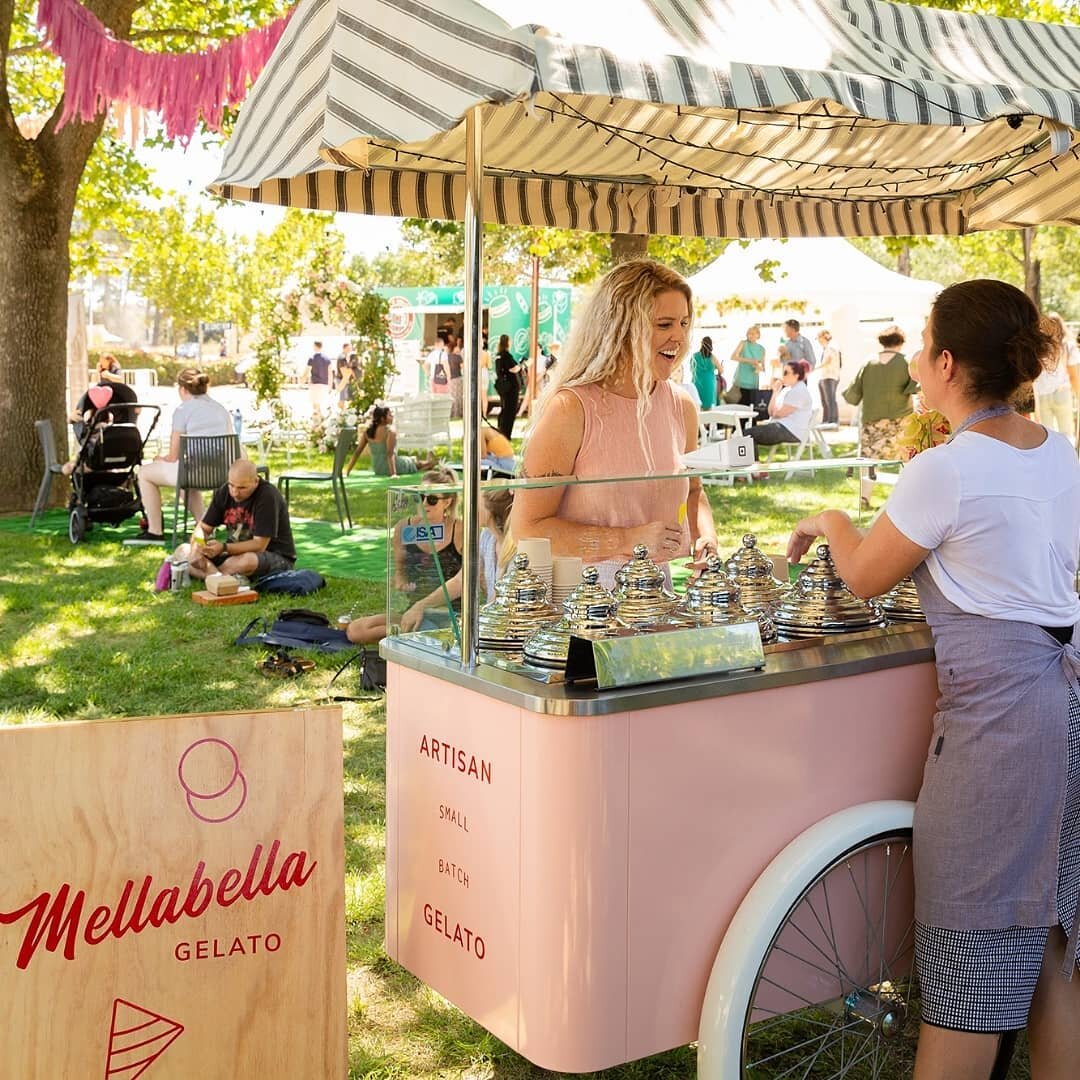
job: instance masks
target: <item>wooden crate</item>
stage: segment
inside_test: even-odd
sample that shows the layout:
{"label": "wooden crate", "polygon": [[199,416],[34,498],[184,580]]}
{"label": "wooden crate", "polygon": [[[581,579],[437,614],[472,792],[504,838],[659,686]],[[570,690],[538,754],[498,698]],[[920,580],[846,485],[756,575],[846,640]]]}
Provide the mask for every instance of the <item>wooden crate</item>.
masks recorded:
{"label": "wooden crate", "polygon": [[189,1080],[193,1077],[257,1077],[261,1080],[344,1079],[346,1068],[342,743],[340,708],[54,724],[0,730],[0,767],[5,797],[0,814],[0,1073],[23,1080],[74,1078]]}

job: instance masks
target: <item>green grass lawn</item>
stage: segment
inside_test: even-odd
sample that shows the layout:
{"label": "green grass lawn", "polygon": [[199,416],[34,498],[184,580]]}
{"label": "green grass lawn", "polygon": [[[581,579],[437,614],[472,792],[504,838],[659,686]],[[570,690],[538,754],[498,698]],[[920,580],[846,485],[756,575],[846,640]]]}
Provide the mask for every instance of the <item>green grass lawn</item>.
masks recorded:
{"label": "green grass lawn", "polygon": [[[196,606],[185,596],[152,593],[152,583],[163,556],[160,548],[122,548],[107,529],[95,529],[87,543],[74,547],[64,537],[0,529],[0,724],[47,723],[76,719],[288,707],[324,702],[340,657],[316,657],[317,668],[295,681],[269,680],[255,671],[261,650],[236,647],[231,642],[255,612],[264,615],[297,603],[290,598],[262,599],[256,606],[212,609]],[[351,1078],[495,1077],[514,1080],[552,1075],[530,1065],[388,959],[383,948],[385,789],[385,711],[381,697],[343,705],[345,749],[346,897]],[[723,553],[734,549],[745,531],[754,530],[765,550],[781,550],[793,520],[831,505],[852,509],[857,501],[857,482],[839,471],[807,478],[710,490]],[[298,601],[333,618],[347,610],[378,611],[385,600],[385,581],[330,579],[326,590]],[[606,1080],[653,1080],[695,1076],[694,1052],[686,1048],[599,1074]],[[355,523],[368,529],[385,524],[385,490],[356,484],[349,490]],[[293,510],[307,517],[336,520],[328,486],[295,489]],[[293,456],[293,468],[329,468],[329,460]],[[355,694],[356,681],[350,677],[342,692]],[[1022,1065],[1010,1075],[1027,1076]],[[284,462],[273,461],[275,477]]]}

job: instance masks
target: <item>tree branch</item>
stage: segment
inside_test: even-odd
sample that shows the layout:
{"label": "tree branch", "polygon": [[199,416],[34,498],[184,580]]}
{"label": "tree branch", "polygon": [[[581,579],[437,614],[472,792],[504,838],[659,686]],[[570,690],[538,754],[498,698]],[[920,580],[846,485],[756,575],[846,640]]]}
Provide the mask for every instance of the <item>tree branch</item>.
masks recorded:
{"label": "tree branch", "polygon": [[0,120],[5,128],[18,133],[17,127],[11,106],[7,85],[7,65],[14,12],[14,0],[0,0]]}

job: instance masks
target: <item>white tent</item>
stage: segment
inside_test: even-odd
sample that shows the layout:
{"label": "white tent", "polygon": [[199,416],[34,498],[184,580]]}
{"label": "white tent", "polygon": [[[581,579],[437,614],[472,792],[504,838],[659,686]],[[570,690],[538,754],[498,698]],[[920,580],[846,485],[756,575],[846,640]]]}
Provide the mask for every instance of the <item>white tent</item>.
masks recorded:
{"label": "white tent", "polygon": [[[854,375],[859,363],[876,347],[874,339],[884,324],[897,322],[911,341],[917,340],[932,302],[943,285],[893,272],[840,238],[818,238],[787,241],[765,240],[730,245],[720,257],[688,279],[694,292],[697,326],[703,333],[711,331],[718,354],[726,357],[752,323],[766,324],[763,341],[770,350],[781,335],[767,326],[793,316],[808,327],[812,341],[820,327],[828,327],[845,357],[844,382]],[[763,280],[758,268],[769,263],[771,280]]]}

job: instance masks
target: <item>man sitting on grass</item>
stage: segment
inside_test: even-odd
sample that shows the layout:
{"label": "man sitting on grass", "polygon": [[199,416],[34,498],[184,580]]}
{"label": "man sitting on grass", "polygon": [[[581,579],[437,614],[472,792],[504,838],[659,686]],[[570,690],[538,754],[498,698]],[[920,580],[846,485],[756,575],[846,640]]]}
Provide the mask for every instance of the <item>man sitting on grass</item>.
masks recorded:
{"label": "man sitting on grass", "polygon": [[[249,581],[279,571],[292,570],[297,558],[286,503],[277,488],[259,477],[254,462],[241,458],[230,466],[228,482],[216,491],[208,509],[195,529],[190,551],[189,571],[192,577],[202,579],[214,572],[245,576]],[[228,530],[225,543],[212,538],[215,529],[222,524]],[[212,537],[201,544],[203,537]]]}

